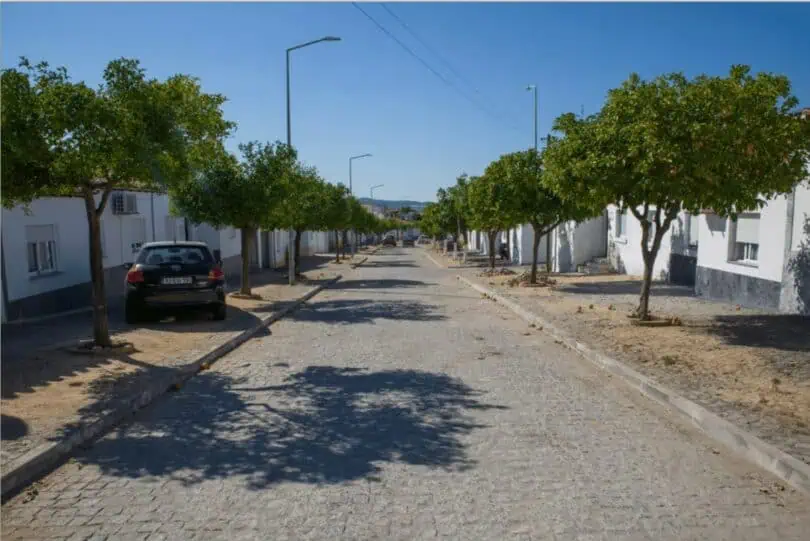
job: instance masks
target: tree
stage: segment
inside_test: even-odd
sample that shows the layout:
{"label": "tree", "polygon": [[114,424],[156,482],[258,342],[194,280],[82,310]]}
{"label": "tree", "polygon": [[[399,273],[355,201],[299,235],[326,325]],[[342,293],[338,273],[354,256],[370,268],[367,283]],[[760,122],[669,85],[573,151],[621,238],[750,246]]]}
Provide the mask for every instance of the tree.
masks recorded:
{"label": "tree", "polygon": [[223,119],[221,108],[226,99],[221,95],[202,93],[198,80],[185,75],[175,75],[164,81],[148,79],[137,60],[120,59],[109,62],[103,74],[103,83],[95,90],[82,82],[72,83],[65,68],[51,69],[46,62],[33,65],[23,58],[17,67],[2,72],[3,99],[2,110],[3,137],[2,148],[3,187],[2,204],[7,207],[28,203],[40,196],[78,196],[84,200],[88,223],[90,271],[92,284],[93,332],[95,345],[110,347],[100,230],[100,218],[114,190],[130,188],[162,190],[175,183],[187,180],[208,151],[219,146],[235,125]]}
{"label": "tree", "polygon": [[582,120],[569,113],[558,118],[553,128],[565,137],[549,146],[546,159],[548,179],[567,200],[586,200],[601,205],[612,203],[629,210],[641,224],[642,234],[641,246],[645,269],[636,315],[642,319],[649,318],[649,298],[654,263],[663,237],[681,210],[697,213],[707,208],[735,220],[738,213],[761,207],[768,198],[790,191],[795,184],[807,175],[806,161],[810,147],[807,124],[792,112],[798,102],[790,93],[790,83],[786,77],[763,73],[752,76],[747,66],[733,66],[727,77],[699,76],[690,80],[678,72],[646,81],[634,74],[618,88],[610,91],[605,106],[598,114]]}
{"label": "tree", "polygon": [[449,207],[451,219],[454,223],[456,234],[460,236],[462,245],[467,245],[467,224],[469,211],[468,206],[468,197],[467,193],[468,177],[465,173],[456,178],[456,185],[449,188],[447,191],[449,198]]}
{"label": "tree", "polygon": [[[565,200],[545,185],[542,161],[542,155],[533,150],[528,150],[504,155],[499,158],[498,168],[503,170],[507,186],[512,193],[509,199],[516,204],[515,210],[519,223],[528,223],[533,227],[532,265],[529,283],[536,284],[537,274],[538,246],[542,237],[549,234],[554,228],[564,222],[573,220],[580,221],[597,216],[601,213],[601,207],[587,207],[578,200]],[[550,259],[547,263],[547,271],[551,272]]]}
{"label": "tree", "polygon": [[498,232],[505,230],[519,223],[514,191],[510,189],[505,180],[505,170],[500,162],[492,162],[481,177],[471,177],[467,186],[467,193],[469,208],[469,216],[472,227],[477,230],[485,232],[488,238],[490,269],[495,270],[495,242]]}
{"label": "tree", "polygon": [[438,203],[428,203],[423,209],[419,223],[419,228],[424,234],[434,238],[439,237],[443,232],[440,223],[440,211]]}
{"label": "tree", "polygon": [[293,167],[292,173],[285,178],[284,196],[274,210],[274,223],[281,228],[294,230],[295,234],[294,266],[296,274],[300,274],[300,243],[301,235],[304,231],[320,229],[324,226],[322,213],[325,205],[326,190],[325,183],[318,173],[316,168],[297,163]]}
{"label": "tree", "polygon": [[334,231],[336,247],[336,262],[340,263],[340,244],[341,232],[348,229],[350,220],[349,191],[347,187],[342,184],[333,185],[327,183],[324,188],[325,192],[324,200],[325,204],[322,214],[322,217],[325,230],[330,231]]}
{"label": "tree", "polygon": [[174,186],[171,192],[172,203],[175,211],[198,223],[204,222],[216,227],[230,226],[240,229],[242,258],[240,294],[251,295],[249,273],[251,245],[259,228],[272,228],[272,216],[279,203],[286,195],[286,181],[295,162],[295,151],[282,143],[266,144],[251,142],[238,146],[243,156],[242,163],[223,149],[208,156],[202,169],[193,180]]}

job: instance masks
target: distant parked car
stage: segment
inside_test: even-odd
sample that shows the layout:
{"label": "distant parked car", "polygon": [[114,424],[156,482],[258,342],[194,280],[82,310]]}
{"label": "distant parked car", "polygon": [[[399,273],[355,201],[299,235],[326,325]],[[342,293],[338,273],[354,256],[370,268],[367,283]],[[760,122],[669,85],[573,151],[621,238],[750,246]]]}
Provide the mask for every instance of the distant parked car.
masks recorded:
{"label": "distant parked car", "polygon": [[407,237],[403,239],[402,243],[403,247],[413,247],[415,244],[415,240],[411,237]]}
{"label": "distant parked car", "polygon": [[125,319],[127,323],[135,323],[176,309],[189,307],[209,310],[216,321],[226,319],[225,278],[220,262],[216,261],[205,243],[185,241],[175,242],[167,241],[146,243],[141,248],[136,261],[130,267],[126,277]]}
{"label": "distant parked car", "polygon": [[428,244],[430,244],[430,238],[424,235],[420,235],[422,236],[419,236],[416,242],[417,245]]}
{"label": "distant parked car", "polygon": [[394,248],[397,244],[395,238],[391,235],[387,235],[383,240],[383,246],[394,246]]}

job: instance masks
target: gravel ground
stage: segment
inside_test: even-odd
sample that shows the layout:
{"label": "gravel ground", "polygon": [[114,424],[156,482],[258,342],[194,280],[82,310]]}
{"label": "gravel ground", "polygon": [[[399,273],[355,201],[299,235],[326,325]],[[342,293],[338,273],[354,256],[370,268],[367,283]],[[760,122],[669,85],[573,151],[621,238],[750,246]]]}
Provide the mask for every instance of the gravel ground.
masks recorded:
{"label": "gravel ground", "polygon": [[810,522],[810,500],[713,446],[699,434],[507,312],[456,282],[451,272],[437,269],[416,249],[387,249],[372,257],[358,274],[315,298],[291,317],[271,326],[271,335],[253,340],[80,455],[2,508],[3,539],[274,539],[457,539],[462,540],[553,539],[702,540],[805,539]]}

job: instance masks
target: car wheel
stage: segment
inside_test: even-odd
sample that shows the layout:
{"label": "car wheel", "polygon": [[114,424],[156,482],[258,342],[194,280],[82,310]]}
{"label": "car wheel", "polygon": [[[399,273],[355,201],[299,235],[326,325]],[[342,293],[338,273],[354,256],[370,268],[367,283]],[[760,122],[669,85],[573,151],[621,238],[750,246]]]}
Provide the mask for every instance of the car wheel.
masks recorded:
{"label": "car wheel", "polygon": [[223,301],[222,303],[218,303],[215,307],[212,312],[214,320],[221,321],[226,319],[227,315],[227,306]]}

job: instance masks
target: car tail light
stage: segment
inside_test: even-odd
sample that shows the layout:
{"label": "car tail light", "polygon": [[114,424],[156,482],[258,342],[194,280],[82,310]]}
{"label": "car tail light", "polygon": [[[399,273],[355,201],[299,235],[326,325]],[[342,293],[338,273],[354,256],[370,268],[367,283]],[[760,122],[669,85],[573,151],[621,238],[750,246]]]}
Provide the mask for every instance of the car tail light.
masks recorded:
{"label": "car tail light", "polygon": [[209,280],[220,280],[224,278],[224,272],[218,267],[214,267],[209,273],[209,277],[208,275]]}
{"label": "car tail light", "polygon": [[144,282],[144,275],[141,270],[131,269],[127,274],[126,281],[131,284]]}

